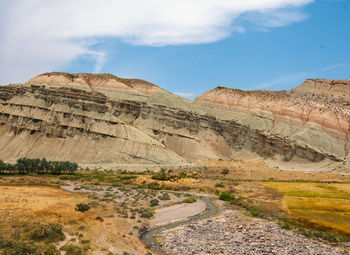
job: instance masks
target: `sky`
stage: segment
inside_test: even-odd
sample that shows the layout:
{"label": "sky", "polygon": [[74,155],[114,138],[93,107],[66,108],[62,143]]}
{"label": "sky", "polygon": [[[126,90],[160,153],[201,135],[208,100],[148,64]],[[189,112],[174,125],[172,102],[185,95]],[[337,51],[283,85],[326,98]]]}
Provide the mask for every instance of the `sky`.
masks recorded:
{"label": "sky", "polygon": [[21,83],[38,74],[51,71],[101,73],[111,73],[122,78],[139,78],[152,82],[165,89],[182,96],[192,99],[204,92],[219,86],[251,90],[281,90],[294,88],[308,78],[350,79],[350,0],[166,0],[12,0],[0,0],[0,84]]}

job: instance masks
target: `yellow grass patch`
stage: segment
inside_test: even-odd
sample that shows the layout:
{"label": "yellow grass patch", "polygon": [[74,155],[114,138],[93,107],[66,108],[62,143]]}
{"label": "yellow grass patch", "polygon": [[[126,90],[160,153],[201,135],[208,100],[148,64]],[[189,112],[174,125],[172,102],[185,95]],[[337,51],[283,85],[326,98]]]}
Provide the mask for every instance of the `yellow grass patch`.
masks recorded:
{"label": "yellow grass patch", "polygon": [[77,218],[81,217],[79,212],[74,211],[76,203],[80,203],[83,198],[77,194],[73,195],[70,193],[54,187],[48,186],[38,186],[16,185],[11,185],[3,186],[0,186],[0,209],[15,214],[34,214],[38,216],[44,216],[42,215],[57,217],[62,217]]}
{"label": "yellow grass patch", "polygon": [[[113,209],[113,205],[98,206],[83,213],[75,211],[76,204],[81,203],[87,203],[91,201],[86,194],[68,192],[54,186],[36,185],[17,185],[5,184],[0,186],[0,237],[10,238],[15,229],[21,226],[34,225],[38,223],[59,223],[64,227],[63,230],[76,240],[72,243],[75,243],[83,248],[82,240],[88,240],[90,248],[87,252],[87,254],[97,253],[106,254],[110,251],[114,254],[120,254],[124,251],[128,251],[136,254],[146,254],[145,250],[141,242],[138,238],[137,233],[133,233],[133,223],[128,219],[124,219],[117,216]],[[104,221],[96,220],[96,217],[101,217]]]}
{"label": "yellow grass patch", "polygon": [[297,183],[275,182],[264,183],[268,187],[275,189],[283,195],[283,201],[287,207],[288,213],[298,218],[308,222],[339,230],[350,235],[350,184],[330,184],[308,183]]}

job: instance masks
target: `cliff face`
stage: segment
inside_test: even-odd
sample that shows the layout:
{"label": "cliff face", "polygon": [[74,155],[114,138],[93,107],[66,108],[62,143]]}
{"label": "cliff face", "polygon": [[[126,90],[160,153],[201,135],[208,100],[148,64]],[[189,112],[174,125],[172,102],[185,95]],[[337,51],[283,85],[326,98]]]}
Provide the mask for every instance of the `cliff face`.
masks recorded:
{"label": "cliff face", "polygon": [[[318,83],[319,89],[309,88],[308,84],[313,81],[308,80],[299,87],[291,91],[279,91],[275,92],[263,91],[244,91],[219,87],[213,90],[207,92],[195,99],[195,103],[199,104],[207,108],[207,111],[221,118],[234,120],[243,125],[249,126],[253,130],[259,130],[271,135],[281,137],[289,141],[296,146],[296,154],[302,157],[298,147],[305,147],[322,155],[321,158],[328,158],[337,161],[349,161],[349,156],[350,108],[350,101],[344,96],[340,96],[340,87],[335,94],[324,92],[328,89],[321,87],[327,80]],[[345,92],[350,87],[350,83],[342,83],[346,87],[342,88]]]}
{"label": "cliff face", "polygon": [[285,161],[294,158],[302,158],[312,161],[320,161],[326,158],[336,161],[347,162],[348,154],[349,112],[350,104],[345,97],[316,94],[301,87],[292,91],[280,92],[270,92],[262,91],[248,92],[224,88],[217,88],[200,96],[193,102],[174,95],[146,81],[134,79],[123,79],[107,74],[96,75],[86,74],[48,73],[34,77],[25,84],[4,86],[0,86],[0,142],[3,146],[0,150],[0,159],[12,161],[20,157],[45,157],[49,159],[76,161],[82,164],[94,164],[98,165],[111,164],[119,165],[128,164],[182,164],[200,159],[213,158],[229,159],[234,151],[249,150],[265,157],[281,156]]}

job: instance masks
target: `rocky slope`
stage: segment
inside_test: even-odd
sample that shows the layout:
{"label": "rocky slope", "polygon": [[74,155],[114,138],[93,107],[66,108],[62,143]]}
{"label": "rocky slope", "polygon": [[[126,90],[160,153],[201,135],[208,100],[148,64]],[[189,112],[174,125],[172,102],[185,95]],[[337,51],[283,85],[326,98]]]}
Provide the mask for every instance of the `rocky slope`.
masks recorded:
{"label": "rocky slope", "polygon": [[[280,158],[287,160],[302,158],[315,162],[325,159],[348,163],[349,117],[350,102],[347,97],[348,81],[308,80],[295,90],[277,92],[257,91],[249,92],[219,87],[203,94],[193,101],[188,100],[172,94],[151,83],[136,79],[122,79],[109,74],[86,74],[46,73],[30,79],[27,83],[0,87],[0,142],[3,146],[0,150],[0,159],[12,161],[19,157],[46,157],[50,159],[77,161],[82,164],[108,165],[137,164],[167,164],[180,165],[201,159],[212,158],[230,159],[236,151],[242,150],[253,151],[261,156]],[[326,94],[327,86],[335,86],[333,95]]]}

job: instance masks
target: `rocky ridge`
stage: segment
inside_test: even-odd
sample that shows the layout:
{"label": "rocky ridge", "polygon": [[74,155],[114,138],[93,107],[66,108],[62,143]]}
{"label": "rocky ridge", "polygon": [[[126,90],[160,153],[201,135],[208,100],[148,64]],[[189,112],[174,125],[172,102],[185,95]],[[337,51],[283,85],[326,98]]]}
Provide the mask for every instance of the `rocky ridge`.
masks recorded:
{"label": "rocky ridge", "polygon": [[5,145],[0,151],[0,159],[12,161],[19,157],[46,157],[51,159],[76,161],[82,164],[111,165],[132,164],[161,164],[180,165],[207,158],[230,159],[235,151],[244,150],[252,151],[264,157],[278,157],[288,160],[301,158],[308,161],[317,162],[326,159],[347,164],[348,160],[349,120],[350,103],[347,98],[334,95],[317,94],[313,91],[305,91],[305,83],[295,90],[278,92],[258,91],[251,92],[219,87],[200,96],[194,102],[172,94],[151,83],[137,79],[122,79],[109,74],[84,74],[47,73],[36,76],[25,83],[0,87],[0,142]]}

